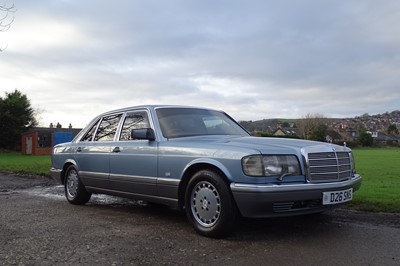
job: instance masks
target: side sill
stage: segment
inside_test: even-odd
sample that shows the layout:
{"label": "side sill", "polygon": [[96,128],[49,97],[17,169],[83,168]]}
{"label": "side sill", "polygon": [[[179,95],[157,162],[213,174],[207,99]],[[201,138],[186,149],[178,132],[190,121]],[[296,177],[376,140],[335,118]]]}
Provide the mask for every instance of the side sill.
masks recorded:
{"label": "side sill", "polygon": [[86,186],[87,191],[91,193],[104,194],[116,196],[124,198],[128,198],[136,200],[142,200],[150,202],[157,203],[169,206],[174,208],[178,208],[178,199],[169,198],[156,196],[152,195],[146,195],[142,194],[125,192],[106,189],[94,187]]}

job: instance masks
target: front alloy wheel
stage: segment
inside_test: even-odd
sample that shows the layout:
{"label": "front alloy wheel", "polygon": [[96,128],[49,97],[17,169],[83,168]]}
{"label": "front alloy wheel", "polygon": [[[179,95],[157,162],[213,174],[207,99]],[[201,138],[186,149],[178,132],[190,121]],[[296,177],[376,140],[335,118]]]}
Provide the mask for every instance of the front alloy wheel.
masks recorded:
{"label": "front alloy wheel", "polygon": [[211,183],[206,181],[203,181],[196,184],[192,191],[191,196],[191,210],[196,221],[202,226],[207,227],[211,227],[216,224],[219,218],[221,210],[221,203],[220,196],[218,191]]}
{"label": "front alloy wheel", "polygon": [[233,230],[235,224],[236,212],[236,206],[233,200],[227,185],[219,174],[210,170],[203,170],[196,173],[189,182],[186,193],[185,202],[187,217],[197,232],[205,236],[218,238],[225,236]]}

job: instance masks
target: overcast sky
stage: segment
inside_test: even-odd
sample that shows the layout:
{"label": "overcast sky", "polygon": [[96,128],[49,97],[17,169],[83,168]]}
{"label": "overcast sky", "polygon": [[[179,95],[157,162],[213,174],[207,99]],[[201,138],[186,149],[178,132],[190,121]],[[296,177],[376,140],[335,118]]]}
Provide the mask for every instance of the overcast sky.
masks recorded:
{"label": "overcast sky", "polygon": [[373,114],[400,109],[400,1],[336,0],[274,1],[190,0],[94,1],[66,0],[62,1],[0,0],[0,4],[15,5],[17,9],[12,27],[6,32],[0,32],[0,47],[7,49],[0,53],[0,96],[17,89],[27,95],[35,109],[40,110],[40,123],[45,126],[59,122],[66,128],[71,122],[74,127],[84,127],[95,115],[113,109],[144,104],[176,104],[202,106],[225,110],[237,120],[256,120],[266,118],[300,118],[309,113],[321,113],[328,117],[351,117],[366,113]]}

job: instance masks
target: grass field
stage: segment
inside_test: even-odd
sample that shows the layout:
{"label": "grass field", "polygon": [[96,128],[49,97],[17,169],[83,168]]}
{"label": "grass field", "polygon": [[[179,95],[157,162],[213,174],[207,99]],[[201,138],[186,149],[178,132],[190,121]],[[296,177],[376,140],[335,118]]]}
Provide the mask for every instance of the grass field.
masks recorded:
{"label": "grass field", "polygon": [[[396,212],[400,213],[400,148],[365,148],[353,150],[356,158],[356,166],[357,172],[361,174],[363,178],[363,182],[360,190],[355,193],[351,206],[359,209],[371,211]],[[18,153],[0,153],[0,171],[9,171],[21,173],[28,173],[48,176],[51,162],[50,156],[25,156]]]}
{"label": "grass field", "polygon": [[354,149],[354,153],[356,161],[356,170],[363,178],[361,189],[355,193],[353,204],[364,210],[374,211],[395,212],[400,212],[400,148],[365,148],[361,149]]}
{"label": "grass field", "polygon": [[19,173],[32,174],[47,176],[49,175],[49,171],[51,164],[51,158],[49,155],[35,156],[26,155],[22,155],[19,153],[12,152],[8,153],[0,153],[0,171],[7,171]]}

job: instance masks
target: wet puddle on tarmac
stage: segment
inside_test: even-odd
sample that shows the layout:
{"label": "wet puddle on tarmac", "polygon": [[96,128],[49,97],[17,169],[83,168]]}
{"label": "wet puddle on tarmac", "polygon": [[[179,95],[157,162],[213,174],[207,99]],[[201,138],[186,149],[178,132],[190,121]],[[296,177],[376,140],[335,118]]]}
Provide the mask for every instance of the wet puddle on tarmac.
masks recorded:
{"label": "wet puddle on tarmac", "polygon": [[[31,196],[40,197],[46,198],[54,200],[66,200],[64,192],[64,186],[58,185],[59,186],[47,187],[41,187],[39,186],[28,189],[21,190],[17,191],[14,191],[14,193],[22,193],[27,194]],[[143,201],[138,201],[117,197],[101,194],[93,194],[88,204],[99,205],[139,205],[144,206],[148,204]]]}

